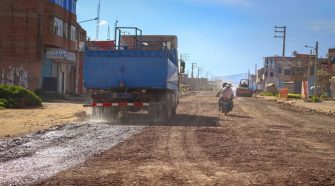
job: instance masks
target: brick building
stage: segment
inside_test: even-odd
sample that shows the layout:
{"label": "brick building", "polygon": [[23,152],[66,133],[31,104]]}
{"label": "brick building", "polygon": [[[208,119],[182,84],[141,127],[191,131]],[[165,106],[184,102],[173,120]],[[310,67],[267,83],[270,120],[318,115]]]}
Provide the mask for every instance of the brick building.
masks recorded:
{"label": "brick building", "polygon": [[86,38],[86,31],[81,28],[77,22],[76,13],[76,0],[0,0],[1,5],[0,8],[0,83],[7,84],[14,84],[23,86],[33,90],[39,89],[47,91],[56,91],[63,94],[70,93],[82,93],[83,90],[81,73],[82,74],[83,45]]}

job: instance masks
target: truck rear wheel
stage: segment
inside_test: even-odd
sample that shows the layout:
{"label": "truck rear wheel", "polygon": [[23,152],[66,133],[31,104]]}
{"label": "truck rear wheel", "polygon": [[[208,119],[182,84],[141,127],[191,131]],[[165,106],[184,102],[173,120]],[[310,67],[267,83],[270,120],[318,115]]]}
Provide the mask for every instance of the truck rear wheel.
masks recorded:
{"label": "truck rear wheel", "polygon": [[170,118],[172,114],[172,99],[170,94],[168,93],[166,93],[166,94],[162,96],[162,114],[163,120],[166,120]]}

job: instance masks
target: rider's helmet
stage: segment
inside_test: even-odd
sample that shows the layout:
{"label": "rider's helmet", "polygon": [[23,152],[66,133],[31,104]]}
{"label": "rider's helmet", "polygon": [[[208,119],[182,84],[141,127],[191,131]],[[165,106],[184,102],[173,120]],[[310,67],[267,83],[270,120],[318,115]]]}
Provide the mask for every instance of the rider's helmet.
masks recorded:
{"label": "rider's helmet", "polygon": [[222,84],[222,88],[226,87],[226,86],[229,84],[225,82]]}

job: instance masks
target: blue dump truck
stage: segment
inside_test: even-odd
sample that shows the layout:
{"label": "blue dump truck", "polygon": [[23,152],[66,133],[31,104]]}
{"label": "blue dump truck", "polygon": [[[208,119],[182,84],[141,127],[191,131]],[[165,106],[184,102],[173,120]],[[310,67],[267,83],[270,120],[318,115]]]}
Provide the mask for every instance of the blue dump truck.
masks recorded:
{"label": "blue dump truck", "polygon": [[[143,35],[140,29],[132,27],[116,27],[114,45],[104,46],[98,46],[91,42],[91,44],[85,47],[84,64],[84,85],[93,101],[83,106],[88,107],[92,107],[92,116],[101,119],[135,118],[135,120],[140,120],[139,118],[158,120],[166,120],[176,113],[178,102],[179,79],[180,69],[184,69],[184,63],[179,64],[177,49],[177,37],[166,35]],[[122,35],[124,29],[130,29],[134,30],[135,35]]]}

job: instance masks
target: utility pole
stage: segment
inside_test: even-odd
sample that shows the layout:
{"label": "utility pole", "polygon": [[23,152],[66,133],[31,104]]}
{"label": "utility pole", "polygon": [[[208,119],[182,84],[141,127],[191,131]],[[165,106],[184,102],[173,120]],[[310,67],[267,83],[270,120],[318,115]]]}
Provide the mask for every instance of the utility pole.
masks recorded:
{"label": "utility pole", "polygon": [[192,63],[192,68],[191,77],[193,80],[194,76],[194,75],[193,71],[195,67],[196,69],[197,64],[198,63]]}
{"label": "utility pole", "polygon": [[[318,42],[317,40],[316,43],[315,47],[310,47],[312,46],[305,45],[305,47],[314,49],[315,51],[315,62],[313,67],[314,71],[314,88],[313,95],[316,96],[317,82],[317,73],[318,57],[318,51],[319,47]],[[309,74],[308,75],[309,77]]]}
{"label": "utility pole", "polygon": [[258,74],[257,64],[255,64],[255,81],[254,82],[255,90],[257,90],[257,86]]}
{"label": "utility pole", "polygon": [[201,74],[204,69],[204,67],[198,67],[198,80],[200,77],[200,72]]}
{"label": "utility pole", "polygon": [[[283,46],[282,57],[285,57],[285,53],[286,37],[286,26],[279,26],[281,27],[275,26],[275,36],[273,37],[278,38],[283,38]],[[282,35],[277,35],[277,33],[279,33]]]}
{"label": "utility pole", "polygon": [[197,77],[199,80],[200,76],[199,78],[200,71],[200,67],[198,67],[198,73]]}
{"label": "utility pole", "polygon": [[316,52],[316,56],[314,68],[314,96],[316,96],[317,86],[317,72],[318,58],[318,46],[319,48],[318,43],[318,41],[316,41],[316,45],[315,48]]}

